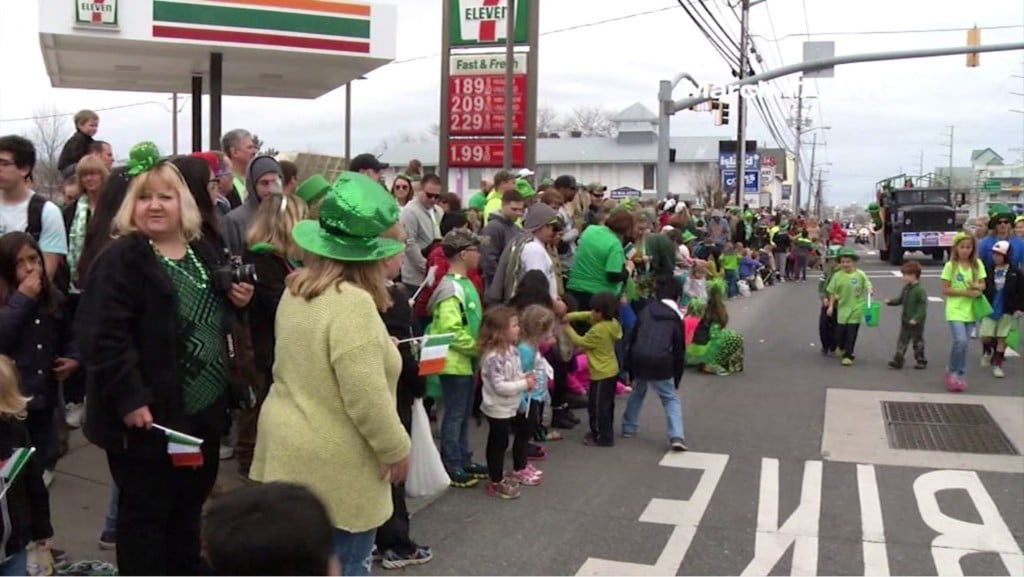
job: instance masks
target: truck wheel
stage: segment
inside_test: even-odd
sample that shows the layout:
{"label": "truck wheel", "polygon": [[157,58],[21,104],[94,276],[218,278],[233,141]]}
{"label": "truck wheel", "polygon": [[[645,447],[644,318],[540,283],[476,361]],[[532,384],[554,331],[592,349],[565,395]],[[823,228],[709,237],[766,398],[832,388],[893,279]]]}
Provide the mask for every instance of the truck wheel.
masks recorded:
{"label": "truck wheel", "polygon": [[934,261],[939,262],[943,262],[945,259],[947,253],[945,249],[939,249],[935,250],[932,254]]}
{"label": "truck wheel", "polygon": [[889,252],[888,250],[880,249],[879,252],[879,256],[880,260],[884,262],[889,260]]}
{"label": "truck wheel", "polygon": [[899,236],[895,233],[890,236],[890,242],[889,261],[892,266],[901,266],[903,263],[903,250],[899,243]]}

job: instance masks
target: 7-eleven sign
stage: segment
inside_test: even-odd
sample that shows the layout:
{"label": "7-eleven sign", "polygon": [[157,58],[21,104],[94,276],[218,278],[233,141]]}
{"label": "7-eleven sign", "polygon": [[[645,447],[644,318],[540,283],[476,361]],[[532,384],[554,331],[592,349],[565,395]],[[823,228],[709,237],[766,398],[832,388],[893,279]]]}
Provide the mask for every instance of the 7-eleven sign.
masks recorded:
{"label": "7-eleven sign", "polygon": [[[482,46],[498,44],[504,44],[506,40],[508,7],[508,0],[448,0],[451,4],[451,33],[450,42],[452,46]],[[528,0],[515,0],[515,43],[524,45],[527,41],[527,29],[529,4]]]}
{"label": "7-eleven sign", "polygon": [[83,25],[117,26],[117,0],[75,0],[76,12],[76,24]]}

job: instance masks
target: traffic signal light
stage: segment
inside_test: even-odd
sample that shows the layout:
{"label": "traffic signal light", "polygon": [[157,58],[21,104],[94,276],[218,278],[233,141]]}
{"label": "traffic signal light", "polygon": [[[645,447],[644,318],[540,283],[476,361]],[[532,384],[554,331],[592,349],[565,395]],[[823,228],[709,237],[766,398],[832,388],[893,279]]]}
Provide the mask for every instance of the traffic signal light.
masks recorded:
{"label": "traffic signal light", "polygon": [[716,116],[716,125],[720,126],[723,125],[727,125],[729,122],[729,110],[730,106],[729,103],[720,102],[716,108],[715,112]]}
{"label": "traffic signal light", "polygon": [[[967,46],[980,46],[981,42],[980,37],[980,31],[977,27],[967,30]],[[980,63],[980,53],[969,53],[966,55],[967,59],[967,67],[978,67]]]}

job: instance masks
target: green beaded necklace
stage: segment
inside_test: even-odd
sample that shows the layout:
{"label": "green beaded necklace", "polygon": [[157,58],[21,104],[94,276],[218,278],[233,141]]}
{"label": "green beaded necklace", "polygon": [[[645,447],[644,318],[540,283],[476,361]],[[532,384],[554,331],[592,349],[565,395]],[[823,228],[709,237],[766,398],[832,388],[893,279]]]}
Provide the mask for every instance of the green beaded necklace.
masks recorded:
{"label": "green beaded necklace", "polygon": [[204,289],[208,288],[209,279],[204,267],[199,262],[192,249],[191,246],[186,245],[186,257],[192,265],[199,273],[199,277],[198,281],[190,272],[173,260],[167,257],[161,253],[154,243],[150,239],[150,244],[159,260],[166,266],[172,268],[182,274],[192,282],[197,288]]}

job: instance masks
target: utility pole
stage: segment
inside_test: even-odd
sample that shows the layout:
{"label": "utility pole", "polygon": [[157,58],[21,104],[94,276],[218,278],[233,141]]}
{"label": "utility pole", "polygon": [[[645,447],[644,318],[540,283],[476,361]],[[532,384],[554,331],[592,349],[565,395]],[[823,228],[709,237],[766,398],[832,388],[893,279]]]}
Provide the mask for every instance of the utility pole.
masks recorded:
{"label": "utility pole", "polygon": [[172,95],[172,154],[177,156],[179,147],[178,140],[178,93],[174,92]]}
{"label": "utility pole", "polygon": [[802,178],[801,165],[802,134],[803,126],[803,79],[801,76],[798,86],[796,127],[795,168],[795,182],[794,199],[793,207],[799,208],[801,197],[801,182]]}
{"label": "utility pole", "polygon": [[[746,149],[745,131],[746,115],[745,111],[746,103],[742,91],[737,91],[737,140],[738,152],[737,156],[735,206],[742,206],[742,196],[745,189],[745,175]],[[748,37],[750,0],[741,0],[742,5],[741,14],[739,73],[738,78],[741,80],[747,76],[748,64]],[[755,170],[761,170],[758,165]]]}
{"label": "utility pole", "polygon": [[947,157],[948,161],[948,172],[947,185],[951,190],[953,186],[953,176],[954,154],[954,126],[951,125],[949,134],[948,135],[949,139],[948,144],[943,145],[949,148],[949,152]]}
{"label": "utility pole", "polygon": [[919,178],[924,176],[924,150],[919,151],[919,175],[918,173]]}
{"label": "utility pole", "polygon": [[515,61],[515,26],[516,0],[508,0],[506,19],[506,63],[504,92],[505,104],[505,126],[503,144],[503,169],[510,170],[513,166],[512,152],[513,132],[514,125],[513,118],[514,111],[513,102],[514,94],[513,89]]}
{"label": "utility pole", "polygon": [[[815,196],[815,203],[816,217],[820,220],[822,212],[822,169],[819,168],[817,183],[817,188]],[[807,211],[810,213],[810,210]]]}
{"label": "utility pole", "polygon": [[[812,151],[809,174],[809,186],[813,189],[813,182],[815,166],[816,148],[817,143],[816,142],[817,133],[814,133],[812,140]],[[799,165],[797,167],[797,172],[798,182],[802,174]],[[813,191],[809,191],[808,198],[808,206],[813,195]],[[794,206],[797,213],[800,209],[800,205],[798,201]]]}

